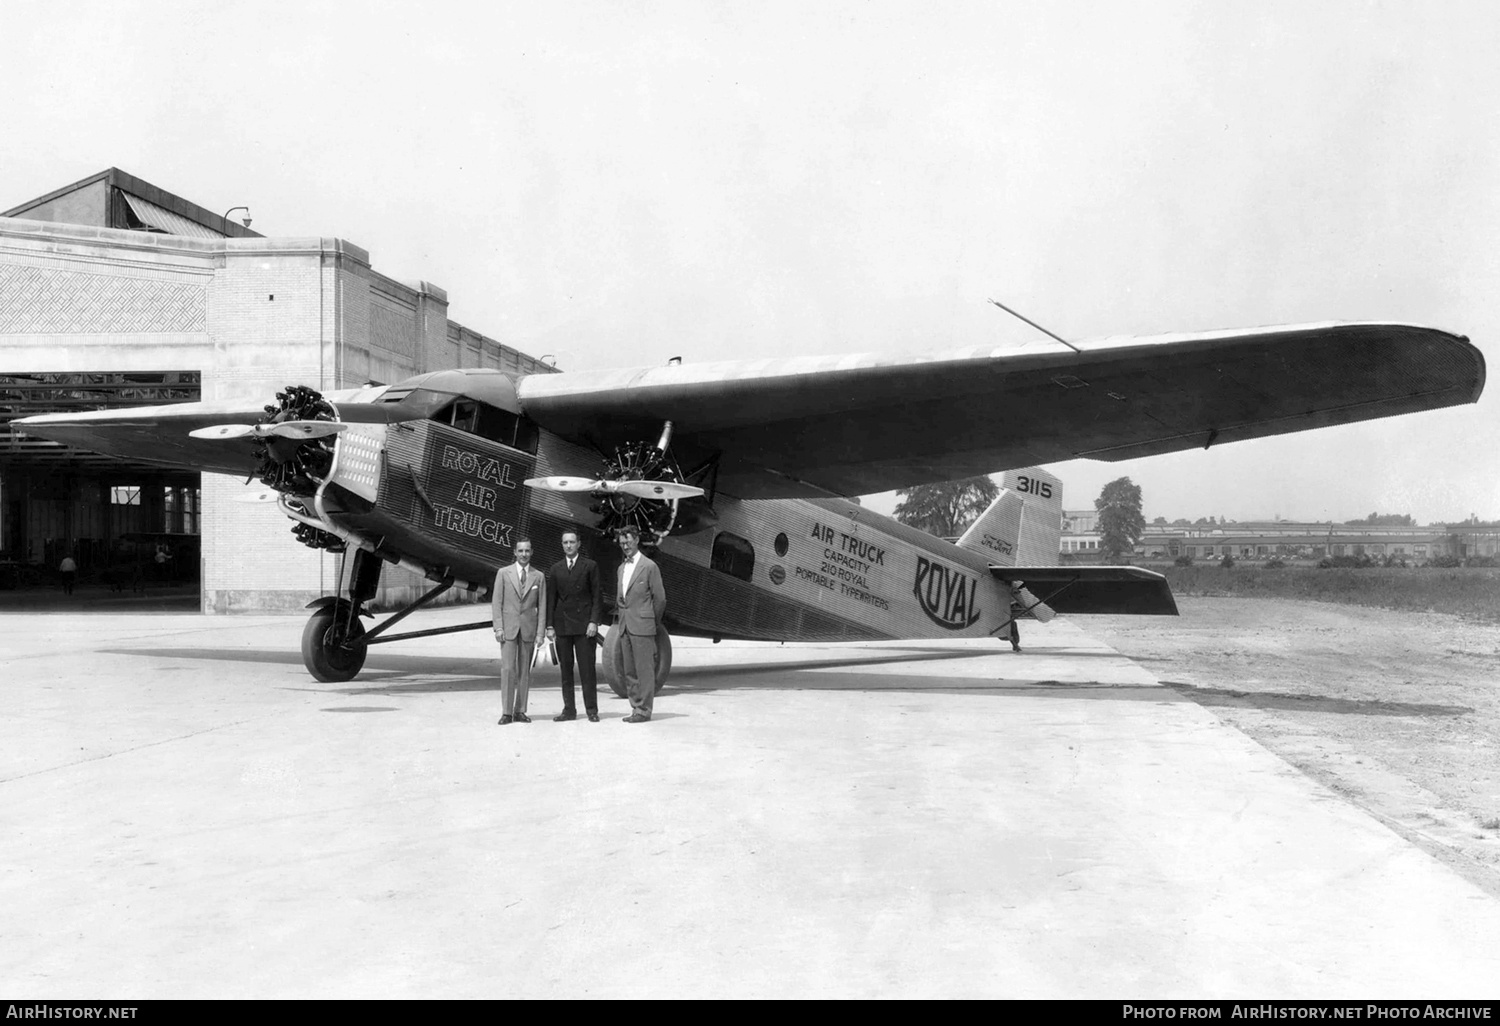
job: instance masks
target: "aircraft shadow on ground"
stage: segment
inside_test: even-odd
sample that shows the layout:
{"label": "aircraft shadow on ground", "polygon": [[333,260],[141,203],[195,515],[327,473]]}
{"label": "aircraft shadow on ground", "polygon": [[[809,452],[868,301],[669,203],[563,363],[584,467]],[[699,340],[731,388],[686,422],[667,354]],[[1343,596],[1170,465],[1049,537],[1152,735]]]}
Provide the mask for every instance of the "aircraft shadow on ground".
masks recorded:
{"label": "aircraft shadow on ground", "polygon": [[[1092,698],[1139,698],[1157,701],[1176,700],[1172,692],[1150,685],[1118,685],[1089,681],[1076,683],[1030,677],[1007,667],[1005,676],[963,677],[881,673],[861,675],[859,667],[997,657],[1001,652],[915,646],[872,656],[865,652],[798,660],[766,660],[705,667],[676,667],[663,693],[704,693],[743,690],[878,691],[1016,695],[1041,697],[1063,693]],[[279,685],[291,690],[350,695],[411,695],[499,690],[498,670],[493,659],[373,652],[357,679],[341,685],[321,685],[308,679],[306,686]],[[289,650],[199,648],[153,649],[103,649],[107,654],[303,666],[300,653]],[[555,688],[559,682],[556,671],[548,668],[533,674],[533,690]],[[1049,658],[1071,658],[1114,654],[1092,651],[1046,650]],[[853,673],[819,673],[831,669],[850,669]],[[600,679],[600,690],[609,693],[608,686]]]}
{"label": "aircraft shadow on ground", "polygon": [[1395,702],[1376,699],[1351,699],[1313,694],[1300,694],[1281,692],[1258,692],[1233,689],[1203,687],[1181,682],[1163,680],[1163,686],[1206,707],[1232,707],[1305,712],[1325,712],[1348,715],[1389,716],[1458,716],[1474,712],[1471,706]]}

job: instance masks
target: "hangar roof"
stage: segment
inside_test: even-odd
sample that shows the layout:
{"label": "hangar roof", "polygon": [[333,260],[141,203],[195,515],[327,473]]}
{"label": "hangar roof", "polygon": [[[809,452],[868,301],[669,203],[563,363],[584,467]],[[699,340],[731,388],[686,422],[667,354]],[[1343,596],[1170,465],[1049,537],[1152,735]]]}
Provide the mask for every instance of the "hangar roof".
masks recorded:
{"label": "hangar roof", "polygon": [[96,174],[1,212],[2,216],[204,238],[261,238],[260,233],[112,166]]}

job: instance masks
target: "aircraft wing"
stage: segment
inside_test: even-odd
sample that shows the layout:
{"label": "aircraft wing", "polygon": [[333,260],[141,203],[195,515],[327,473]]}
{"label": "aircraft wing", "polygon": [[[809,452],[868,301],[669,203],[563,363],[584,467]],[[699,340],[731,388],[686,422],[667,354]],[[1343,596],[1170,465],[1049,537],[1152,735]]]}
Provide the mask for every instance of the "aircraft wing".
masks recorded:
{"label": "aircraft wing", "polygon": [[13,429],[82,449],[106,453],[134,461],[246,476],[255,471],[259,462],[252,458],[252,448],[243,438],[203,439],[189,437],[189,431],[229,423],[254,424],[265,415],[265,399],[242,399],[60,414],[40,415],[13,421]]}
{"label": "aircraft wing", "polygon": [[1145,615],[1179,615],[1169,584],[1163,575],[1135,566],[1078,566],[1010,567],[990,566],[990,574],[1007,582],[1020,582],[1041,601],[1058,612],[1079,614],[1102,613]]}
{"label": "aircraft wing", "polygon": [[527,376],[517,391],[527,416],[555,433],[606,452],[625,441],[655,441],[665,420],[674,423],[673,446],[685,471],[719,454],[718,490],[744,498],[864,494],[1083,457],[1114,461],[1474,402],[1483,389],[1484,357],[1466,338],[1436,329],[1392,323],[1329,324],[1079,342],[1077,352],[1055,342],[965,350],[933,357],[812,357]]}

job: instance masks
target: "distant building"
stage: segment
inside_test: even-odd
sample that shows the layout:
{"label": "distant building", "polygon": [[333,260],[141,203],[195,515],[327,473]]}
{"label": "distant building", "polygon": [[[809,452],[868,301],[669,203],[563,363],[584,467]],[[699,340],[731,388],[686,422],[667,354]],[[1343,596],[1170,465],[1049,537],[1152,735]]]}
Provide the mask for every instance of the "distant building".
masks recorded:
{"label": "distant building", "polygon": [[1101,537],[1097,530],[1098,514],[1095,509],[1082,510],[1064,510],[1062,516],[1062,533],[1059,544],[1061,561],[1079,564],[1096,563],[1100,557]]}
{"label": "distant building", "polygon": [[[489,367],[516,373],[550,372],[555,368],[448,319],[448,294],[428,281],[399,282],[373,269],[368,252],[340,238],[268,237],[120,170],[111,168],[0,213],[0,561],[54,566],[71,551],[86,576],[163,550],[171,558],[157,562],[180,579],[200,579],[204,611],[295,609],[336,589],[339,559],[293,543],[288,520],[269,508],[231,502],[243,484],[222,475],[185,473],[88,454],[10,431],[10,420],[35,413],[127,407],[193,400],[269,398],[289,383],[305,384],[326,391],[455,367]],[[419,583],[403,570],[386,570],[387,598],[411,594]]]}
{"label": "distant building", "polygon": [[1398,557],[1418,562],[1442,556],[1463,558],[1500,555],[1500,529],[1465,525],[1405,527],[1275,521],[1222,524],[1192,527],[1149,525],[1135,550],[1139,558],[1175,558],[1186,555],[1196,559],[1268,559],[1273,557],[1311,559],[1345,556]]}

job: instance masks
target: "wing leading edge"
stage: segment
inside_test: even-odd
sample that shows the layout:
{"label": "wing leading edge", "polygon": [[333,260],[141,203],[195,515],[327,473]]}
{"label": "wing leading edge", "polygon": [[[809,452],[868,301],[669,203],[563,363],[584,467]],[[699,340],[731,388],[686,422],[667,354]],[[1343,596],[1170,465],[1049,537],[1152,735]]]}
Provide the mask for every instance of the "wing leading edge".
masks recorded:
{"label": "wing leading edge", "polygon": [[[253,456],[254,446],[245,438],[231,434],[223,437],[193,437],[192,432],[222,425],[255,424],[266,416],[265,399],[232,399],[181,403],[162,406],[38,415],[11,421],[15,430],[78,448],[103,453],[134,461],[191,470],[223,473],[245,477],[255,472],[261,463]],[[336,404],[341,420],[353,422],[385,422],[406,416],[394,405],[343,401],[359,389],[326,396]]]}
{"label": "wing leading edge", "polygon": [[183,403],[163,406],[33,416],[13,421],[14,428],[29,434],[82,449],[110,454],[125,459],[168,466],[246,476],[253,472],[259,462],[252,457],[252,447],[242,438],[207,439],[191,437],[189,432],[222,424],[254,423],[264,416],[264,401],[248,399]]}
{"label": "wing leading edge", "polygon": [[958,352],[936,357],[883,358],[859,356],[675,365],[645,369],[576,372],[524,377],[517,391],[526,414],[553,433],[607,450],[622,442],[655,438],[665,420],[675,423],[674,445],[684,466],[719,456],[718,490],[744,498],[863,494],[1083,457],[1115,461],[1457,405],[1477,401],[1486,377],[1483,355],[1463,337],[1431,327],[1375,323],[1314,325],[1081,342],[1077,353],[1052,343]]}

